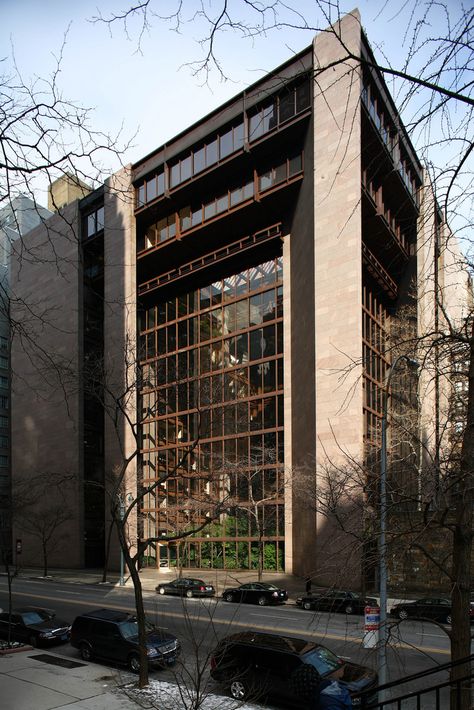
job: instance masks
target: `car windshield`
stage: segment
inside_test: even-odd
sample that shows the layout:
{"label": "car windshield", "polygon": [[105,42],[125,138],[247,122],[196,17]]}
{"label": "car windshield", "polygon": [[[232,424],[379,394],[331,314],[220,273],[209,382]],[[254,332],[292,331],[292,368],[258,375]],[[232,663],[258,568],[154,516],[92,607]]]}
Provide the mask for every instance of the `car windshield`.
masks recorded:
{"label": "car windshield", "polygon": [[[124,622],[120,624],[120,629],[121,633],[124,638],[132,638],[138,636],[138,622],[132,619],[131,620]],[[146,621],[145,624],[146,632],[148,633],[155,630],[155,628],[150,622]]]}
{"label": "car windshield", "polygon": [[325,676],[340,668],[342,663],[342,661],[333,653],[328,649],[324,647],[318,647],[304,655],[304,662],[311,665],[316,669],[320,676]]}
{"label": "car windshield", "polygon": [[21,614],[23,621],[25,625],[34,624],[38,624],[51,619],[51,616],[45,612],[38,610],[39,611],[34,611],[23,613]]}

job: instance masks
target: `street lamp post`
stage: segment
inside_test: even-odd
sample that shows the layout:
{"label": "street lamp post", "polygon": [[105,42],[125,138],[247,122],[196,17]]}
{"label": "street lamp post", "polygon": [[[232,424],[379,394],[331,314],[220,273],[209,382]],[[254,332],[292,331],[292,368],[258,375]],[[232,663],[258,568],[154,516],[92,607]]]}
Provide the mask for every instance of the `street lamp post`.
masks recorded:
{"label": "street lamp post", "polygon": [[[119,586],[123,587],[125,583],[124,580],[124,555],[121,543],[120,545],[120,573]],[[121,524],[123,522],[125,514],[125,504],[123,499],[120,493],[116,493],[119,501],[119,512]]]}
{"label": "street lamp post", "polygon": [[[379,684],[384,685],[387,681],[387,670],[386,649],[388,636],[387,631],[387,569],[386,546],[387,510],[387,428],[388,396],[391,378],[398,364],[402,360],[415,369],[419,368],[419,363],[406,355],[399,355],[392,363],[386,375],[384,392],[382,424],[381,429],[381,448],[380,481],[379,558],[379,583],[380,611],[378,653],[378,664]],[[379,702],[384,699],[379,697]]]}

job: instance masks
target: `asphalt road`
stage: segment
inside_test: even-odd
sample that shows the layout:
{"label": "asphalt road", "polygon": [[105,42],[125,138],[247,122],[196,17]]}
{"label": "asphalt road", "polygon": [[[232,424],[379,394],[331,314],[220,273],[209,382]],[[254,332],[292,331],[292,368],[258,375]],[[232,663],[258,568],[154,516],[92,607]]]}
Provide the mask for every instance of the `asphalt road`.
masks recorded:
{"label": "asphalt road", "polygon": [[[204,659],[220,638],[238,630],[251,629],[308,638],[327,646],[343,658],[374,667],[376,663],[375,650],[362,648],[363,617],[305,611],[289,603],[276,607],[264,607],[226,603],[219,599],[186,600],[145,591],[144,597],[147,614],[152,622],[174,633],[183,645],[182,659],[200,657]],[[92,609],[110,607],[133,611],[134,607],[133,589],[107,586],[63,583],[55,581],[19,578],[13,582],[13,606],[34,605],[55,609],[57,616],[71,622],[79,614]],[[433,624],[410,621],[393,627],[393,642],[388,650],[389,676],[391,680],[449,661],[449,641],[442,629]],[[8,606],[6,577],[0,577],[0,607],[4,609]],[[78,651],[68,644],[57,647],[59,653],[77,657]]]}

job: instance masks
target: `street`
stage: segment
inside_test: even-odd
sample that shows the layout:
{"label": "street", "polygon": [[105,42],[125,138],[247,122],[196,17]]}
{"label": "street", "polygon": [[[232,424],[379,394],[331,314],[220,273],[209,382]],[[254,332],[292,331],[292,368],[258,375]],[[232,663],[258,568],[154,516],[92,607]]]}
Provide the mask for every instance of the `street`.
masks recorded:
{"label": "street", "polygon": [[[203,663],[220,638],[240,630],[251,629],[311,639],[325,645],[342,657],[372,667],[376,666],[375,650],[362,648],[363,617],[303,611],[290,602],[279,607],[265,607],[227,603],[218,598],[181,600],[180,598],[157,595],[154,591],[144,590],[145,604],[148,618],[155,624],[172,632],[180,639],[183,648],[181,659],[184,664],[198,655]],[[72,584],[50,580],[17,578],[13,584],[13,606],[33,605],[54,609],[58,617],[72,622],[77,615],[92,609],[111,607],[134,612],[133,588],[82,584]],[[440,627],[433,624],[409,621],[393,628],[392,641],[388,652],[389,676],[391,680],[449,661],[449,640]],[[0,577],[0,607],[6,609],[8,605],[6,577]],[[50,649],[73,658],[78,658],[78,652],[67,643]],[[166,671],[165,677],[172,677],[172,671]]]}

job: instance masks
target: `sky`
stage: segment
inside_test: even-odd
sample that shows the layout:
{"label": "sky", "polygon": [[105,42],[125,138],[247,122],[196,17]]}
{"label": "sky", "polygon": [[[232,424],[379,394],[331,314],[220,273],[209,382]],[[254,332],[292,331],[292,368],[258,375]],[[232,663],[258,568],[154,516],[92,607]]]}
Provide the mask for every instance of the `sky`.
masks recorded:
{"label": "sky", "polygon": [[[250,41],[230,31],[220,38],[217,49],[227,81],[213,71],[206,85],[203,75],[195,77],[188,64],[203,56],[198,40],[205,30],[193,13],[199,4],[198,0],[184,0],[185,21],[177,33],[170,24],[156,18],[149,33],[145,33],[138,52],[139,25],[131,23],[128,38],[121,24],[115,24],[111,33],[106,25],[89,21],[100,12],[105,16],[123,10],[128,0],[82,0],[74,3],[63,0],[0,0],[0,45],[4,71],[11,70],[13,58],[25,82],[52,74],[65,37],[59,82],[66,97],[92,109],[91,119],[95,129],[113,134],[122,129],[123,142],[133,141],[122,162],[135,162],[274,68],[311,43],[314,31],[278,30]],[[382,51],[396,64],[405,50],[402,45],[405,19],[391,9],[401,4],[396,0],[359,0],[358,5],[371,45]],[[313,26],[327,26],[317,9],[315,0],[287,0],[287,5],[297,8]],[[230,0],[229,6],[245,19],[242,0]],[[165,12],[177,4],[173,0],[154,0]],[[353,9],[355,1],[340,0],[339,5],[344,12]],[[110,173],[119,166],[109,157],[104,167]],[[202,0],[215,13],[217,0]],[[45,195],[37,199],[45,204]]]}

